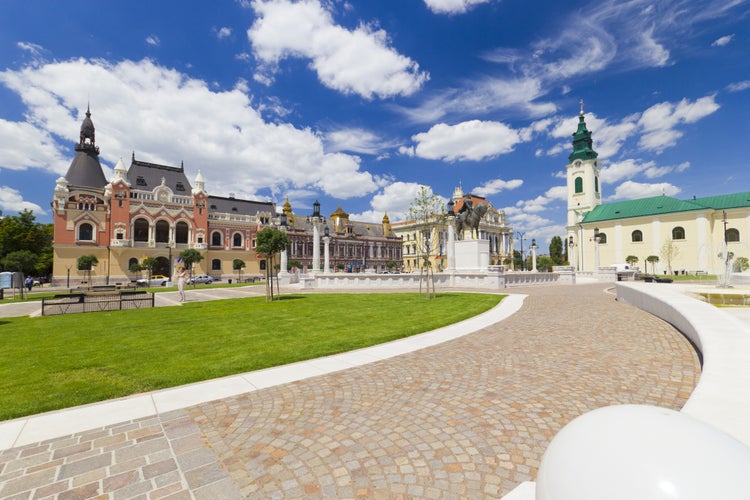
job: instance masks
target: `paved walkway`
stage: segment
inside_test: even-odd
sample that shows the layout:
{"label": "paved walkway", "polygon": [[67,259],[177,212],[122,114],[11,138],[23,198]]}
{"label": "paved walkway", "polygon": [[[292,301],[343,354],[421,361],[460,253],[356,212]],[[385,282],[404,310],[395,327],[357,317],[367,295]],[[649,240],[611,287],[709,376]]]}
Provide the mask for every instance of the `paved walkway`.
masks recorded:
{"label": "paved walkway", "polygon": [[559,429],[576,416],[602,406],[624,403],[640,403],[680,409],[700,376],[698,359],[688,342],[668,324],[630,306],[616,302],[603,284],[538,287],[509,291],[528,295],[521,310],[511,317],[476,332],[442,344],[362,366],[26,446],[0,452],[0,498],[228,498],[473,498],[502,496],[523,481],[533,479],[545,448]]}

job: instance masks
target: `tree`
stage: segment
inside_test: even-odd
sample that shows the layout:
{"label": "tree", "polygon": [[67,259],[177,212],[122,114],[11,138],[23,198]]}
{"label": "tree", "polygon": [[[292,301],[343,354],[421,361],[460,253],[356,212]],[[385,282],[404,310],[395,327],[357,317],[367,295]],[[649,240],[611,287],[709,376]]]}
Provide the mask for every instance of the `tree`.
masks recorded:
{"label": "tree", "polygon": [[747,271],[750,267],[750,260],[746,257],[739,257],[734,261],[733,268],[733,272],[742,272]]}
{"label": "tree", "polygon": [[564,248],[562,238],[559,236],[554,236],[551,240],[549,250],[549,255],[554,265],[563,265],[565,260],[564,256],[563,249]]}
{"label": "tree", "polygon": [[241,281],[242,269],[246,267],[246,263],[241,259],[237,259],[239,258],[233,260],[233,269],[238,272],[238,276],[237,280],[239,284]]}
{"label": "tree", "polygon": [[632,267],[636,265],[640,259],[636,256],[632,255],[628,255],[625,259],[625,261],[628,265]]}
{"label": "tree", "polygon": [[189,272],[190,280],[193,276],[193,264],[199,262],[203,259],[203,255],[199,251],[195,249],[187,249],[179,254],[180,259],[183,261],[186,268]]}
{"label": "tree", "polygon": [[537,258],[537,270],[541,272],[551,272],[552,268],[555,264],[554,260],[548,256],[542,255]]}
{"label": "tree", "polygon": [[422,290],[422,280],[426,280],[426,298],[431,299],[430,286],[432,284],[432,293],[435,294],[434,271],[430,259],[439,245],[438,228],[442,226],[446,217],[443,199],[432,192],[431,188],[421,185],[416,197],[412,202],[408,210],[407,218],[413,221],[416,228],[417,250],[420,267],[420,294]]}
{"label": "tree", "polygon": [[37,223],[33,212],[26,210],[15,216],[8,216],[0,217],[0,263],[8,254],[19,251],[27,251],[37,255],[36,263],[29,273],[34,272],[40,275],[49,275],[52,270],[53,253],[52,249],[53,233],[53,225]]}
{"label": "tree", "polygon": [[38,255],[28,250],[19,250],[8,253],[2,260],[3,269],[10,271],[19,271],[26,275],[31,275],[36,268],[39,257]]}
{"label": "tree", "polygon": [[[655,268],[655,264],[659,262],[659,257],[655,255],[651,255],[646,258],[646,262],[651,263],[652,265],[652,274],[656,274]],[[647,273],[647,268],[646,271]]]}
{"label": "tree", "polygon": [[301,263],[299,260],[293,259],[289,259],[287,265],[287,271],[290,271],[294,269],[301,269]]}
{"label": "tree", "polygon": [[158,266],[158,260],[153,257],[147,257],[143,259],[141,264],[142,268],[148,272],[147,279],[149,279],[153,273],[153,269]]}
{"label": "tree", "polygon": [[386,267],[389,271],[393,271],[396,266],[397,266],[397,262],[392,260],[390,260],[386,262]]}
{"label": "tree", "polygon": [[272,270],[275,264],[275,255],[283,250],[287,248],[289,242],[286,232],[271,227],[267,227],[256,233],[256,250],[260,253],[264,254],[268,260],[266,268],[266,301],[274,301],[273,289]]}
{"label": "tree", "polygon": [[520,250],[514,250],[513,253],[513,267],[515,270],[519,270],[523,268],[523,263],[522,256]]}
{"label": "tree", "polygon": [[671,239],[667,239],[662,246],[660,251],[662,260],[666,261],[668,274],[672,274],[672,264],[674,260],[679,254],[679,248],[675,246],[673,241]]}
{"label": "tree", "polygon": [[77,269],[84,271],[84,275],[87,279],[88,284],[91,285],[91,271],[94,266],[98,264],[98,258],[94,255],[88,254],[79,256],[77,260]]}

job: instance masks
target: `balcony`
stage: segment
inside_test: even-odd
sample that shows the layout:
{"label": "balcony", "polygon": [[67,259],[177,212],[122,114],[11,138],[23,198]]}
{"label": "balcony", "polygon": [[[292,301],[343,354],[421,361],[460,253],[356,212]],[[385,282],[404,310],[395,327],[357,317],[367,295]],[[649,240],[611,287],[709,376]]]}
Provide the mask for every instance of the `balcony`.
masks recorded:
{"label": "balcony", "polygon": [[110,247],[115,248],[122,248],[129,247],[131,246],[131,242],[130,240],[122,239],[112,239],[110,243]]}

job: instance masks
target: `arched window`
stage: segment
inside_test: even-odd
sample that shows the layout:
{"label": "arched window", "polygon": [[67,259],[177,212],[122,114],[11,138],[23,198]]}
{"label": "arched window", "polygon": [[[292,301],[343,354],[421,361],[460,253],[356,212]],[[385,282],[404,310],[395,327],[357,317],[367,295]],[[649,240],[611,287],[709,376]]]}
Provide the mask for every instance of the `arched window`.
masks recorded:
{"label": "arched window", "polygon": [[221,232],[217,231],[216,231],[212,233],[211,238],[211,245],[214,246],[222,246],[222,237]]}
{"label": "arched window", "polygon": [[672,239],[675,240],[684,240],[685,238],[685,231],[683,227],[678,226],[672,229]]}
{"label": "arched window", "polygon": [[140,218],[135,220],[133,227],[133,235],[134,241],[139,242],[147,242],[149,238],[149,224],[147,220]]}
{"label": "arched window", "polygon": [[267,270],[266,269],[266,260],[260,260],[259,263],[259,267],[261,271]]}
{"label": "arched window", "polygon": [[599,191],[599,182],[598,177],[595,177],[595,193],[598,193]]}
{"label": "arched window", "polygon": [[232,246],[235,247],[242,247],[243,243],[242,233],[236,232],[238,233],[234,233],[232,242]]}
{"label": "arched window", "polygon": [[79,226],[78,231],[78,241],[93,241],[93,226],[88,223],[84,223]]}
{"label": "arched window", "polygon": [[631,237],[631,241],[634,242],[642,242],[643,240],[643,236],[642,231],[638,230],[636,230],[632,232]]}
{"label": "arched window", "polygon": [[581,177],[576,177],[574,181],[575,190],[575,194],[578,194],[583,192],[583,178]]}
{"label": "arched window", "polygon": [[219,259],[213,259],[211,262],[211,269],[216,271],[217,270],[221,270],[221,260]]}
{"label": "arched window", "polygon": [[155,241],[158,243],[169,243],[169,222],[162,220],[156,222],[155,229]]}
{"label": "arched window", "polygon": [[187,244],[189,236],[189,227],[187,223],[183,222],[178,222],[175,226],[175,243],[180,244]]}
{"label": "arched window", "polygon": [[607,235],[604,233],[600,233],[602,232],[598,233],[599,243],[600,244],[606,244],[607,242]]}
{"label": "arched window", "polygon": [[128,270],[130,270],[135,266],[139,264],[137,258],[130,258],[128,262]]}
{"label": "arched window", "polygon": [[728,242],[740,242],[740,234],[738,230],[733,228],[731,228],[726,230],[726,235],[725,235],[727,243]]}

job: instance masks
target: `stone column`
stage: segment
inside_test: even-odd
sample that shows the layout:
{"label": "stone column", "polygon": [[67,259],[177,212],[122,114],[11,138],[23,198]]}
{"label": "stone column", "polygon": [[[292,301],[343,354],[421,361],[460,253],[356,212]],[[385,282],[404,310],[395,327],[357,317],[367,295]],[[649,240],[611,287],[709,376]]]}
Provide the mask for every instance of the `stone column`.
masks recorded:
{"label": "stone column", "polygon": [[280,266],[279,275],[283,275],[287,274],[288,258],[286,249],[285,249],[280,252]]}
{"label": "stone column", "polygon": [[311,271],[314,273],[320,273],[320,234],[317,220],[313,224],[313,260],[312,265],[313,269]]}
{"label": "stone column", "polygon": [[537,271],[536,251],[537,247],[534,241],[531,247],[532,259],[532,272],[537,272]]}
{"label": "stone column", "polygon": [[447,270],[452,271],[456,269],[455,242],[455,229],[453,223],[452,217],[450,217],[448,221],[448,233],[447,250]]}
{"label": "stone column", "polygon": [[323,237],[324,245],[324,273],[329,275],[330,271],[330,253],[329,249],[330,237]]}

